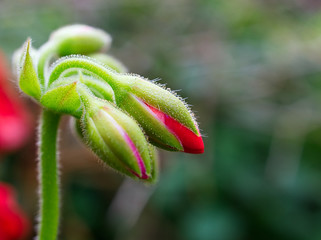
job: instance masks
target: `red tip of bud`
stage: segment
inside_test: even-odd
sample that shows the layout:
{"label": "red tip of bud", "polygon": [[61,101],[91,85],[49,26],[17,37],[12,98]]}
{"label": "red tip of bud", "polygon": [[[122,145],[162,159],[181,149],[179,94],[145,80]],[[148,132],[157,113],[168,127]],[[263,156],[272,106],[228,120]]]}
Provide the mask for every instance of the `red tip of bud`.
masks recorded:
{"label": "red tip of bud", "polygon": [[204,152],[204,145],[203,140],[199,132],[196,134],[185,126],[180,123],[176,120],[166,114],[155,108],[145,103],[148,108],[158,117],[160,121],[164,123],[164,124],[177,138],[180,142],[183,147],[184,151],[184,152],[189,153],[196,154],[200,154]]}

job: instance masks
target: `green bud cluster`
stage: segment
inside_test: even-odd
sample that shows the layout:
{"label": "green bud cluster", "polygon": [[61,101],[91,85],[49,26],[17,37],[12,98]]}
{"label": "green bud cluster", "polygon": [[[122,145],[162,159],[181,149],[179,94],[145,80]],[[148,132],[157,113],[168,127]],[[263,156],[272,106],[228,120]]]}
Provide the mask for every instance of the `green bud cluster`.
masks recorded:
{"label": "green bud cluster", "polygon": [[202,138],[192,113],[182,99],[166,89],[138,75],[128,74],[125,66],[118,60],[106,53],[112,43],[110,35],[99,29],[83,25],[71,25],[59,29],[52,34],[47,42],[37,50],[32,48],[30,39],[14,54],[13,61],[19,81],[19,86],[22,91],[34,99],[43,107],[59,114],[68,114],[75,118],[74,124],[79,136],[87,145],[102,161],[115,170],[132,178],[148,182],[154,182],[157,175],[157,154],[154,145],[161,148],[172,151],[181,151],[191,153],[202,153],[204,149]]}

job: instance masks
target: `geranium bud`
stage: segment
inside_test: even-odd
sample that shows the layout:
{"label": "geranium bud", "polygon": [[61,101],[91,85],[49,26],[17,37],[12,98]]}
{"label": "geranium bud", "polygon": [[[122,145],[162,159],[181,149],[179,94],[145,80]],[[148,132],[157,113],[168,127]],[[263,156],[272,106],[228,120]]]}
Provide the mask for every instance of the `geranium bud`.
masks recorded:
{"label": "geranium bud", "polygon": [[155,84],[138,76],[127,75],[123,77],[124,81],[127,86],[127,92],[122,92],[122,95],[116,95],[116,101],[119,107],[125,110],[137,120],[142,127],[143,127],[151,142],[157,146],[167,150],[180,151],[197,154],[204,152],[204,144],[196,122],[192,114],[181,99],[170,92]]}
{"label": "geranium bud", "polygon": [[98,62],[86,57],[78,57],[74,56],[62,59],[52,67],[48,81],[50,84],[58,79],[62,76],[70,69],[83,69],[94,74],[103,79],[111,86],[114,91],[117,106],[126,111],[135,118],[145,131],[152,143],[157,146],[167,150],[178,151],[182,151],[190,153],[204,153],[204,144],[196,122],[191,112],[181,99],[169,91],[137,75],[121,74],[117,73],[106,68]]}
{"label": "geranium bud", "polygon": [[99,29],[88,26],[87,25],[75,24],[76,25],[71,25],[63,27],[57,30],[51,34],[49,41],[57,43],[58,47],[57,51],[58,55],[63,56],[74,54],[81,54],[85,55],[96,52],[102,51],[106,51],[110,46],[112,40],[109,34]]}
{"label": "geranium bud", "polygon": [[106,163],[114,169],[131,177],[142,179],[147,179],[151,178],[151,160],[149,150],[148,143],[142,131],[136,122],[136,121],[110,103],[97,99],[80,90],[80,95],[84,105],[84,113],[81,119],[81,123],[83,130],[83,136],[86,141],[88,146]]}
{"label": "geranium bud", "polygon": [[[158,178],[159,159],[158,154],[156,149],[152,144],[148,144],[150,158],[151,160],[151,171],[150,178],[144,180],[148,183],[153,184],[157,182]],[[81,121],[77,119],[71,118],[70,121],[71,119],[70,125],[74,135],[79,138],[82,142],[86,144],[86,141],[83,132],[83,128],[81,125]],[[106,156],[106,150],[109,150],[104,148],[104,144],[105,145],[101,137],[97,137],[99,138],[93,138],[96,139],[96,145],[101,145],[100,149],[104,149],[106,149],[104,151],[97,153],[97,155],[101,158],[105,158]],[[129,169],[123,169],[123,165],[119,166],[119,160],[117,159],[118,160],[113,163],[117,165],[115,166],[110,165],[115,169],[127,175],[137,177],[131,172],[127,170]]]}
{"label": "geranium bud", "polygon": [[26,236],[30,229],[30,225],[25,215],[17,203],[14,191],[9,185],[0,182],[0,240],[18,240]]}

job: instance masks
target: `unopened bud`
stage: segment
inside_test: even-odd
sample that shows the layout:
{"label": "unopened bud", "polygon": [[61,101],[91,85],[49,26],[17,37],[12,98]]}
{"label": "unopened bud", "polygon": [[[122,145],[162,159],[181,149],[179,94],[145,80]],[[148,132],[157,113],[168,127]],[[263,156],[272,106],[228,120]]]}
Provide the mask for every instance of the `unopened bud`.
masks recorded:
{"label": "unopened bud", "polygon": [[90,59],[85,57],[71,57],[60,60],[53,66],[48,80],[49,84],[57,80],[62,75],[71,68],[82,68],[87,71],[92,73],[105,80],[113,89],[117,106],[126,111],[137,120],[148,136],[150,141],[155,145],[167,150],[178,151],[182,151],[195,154],[204,152],[204,144],[197,124],[192,113],[185,104],[183,100],[168,90],[161,87],[156,84],[137,75],[121,74],[117,73]]}
{"label": "unopened bud", "polygon": [[84,103],[84,114],[81,119],[81,124],[83,128],[83,135],[88,145],[103,161],[116,170],[129,176],[147,180],[147,179],[151,178],[151,158],[147,141],[142,131],[138,125],[133,119],[110,103],[92,98],[89,100],[85,97],[81,91],[81,97]]}
{"label": "unopened bud", "polygon": [[85,55],[96,52],[102,51],[106,51],[110,46],[112,40],[109,34],[99,29],[95,28],[86,25],[74,24],[76,25],[71,25],[63,27],[59,29],[52,33],[49,40],[58,43],[58,47],[57,51],[60,56],[64,56],[72,54],[81,54]]}
{"label": "unopened bud", "polygon": [[120,96],[116,97],[117,104],[135,118],[144,129],[146,133],[150,138],[150,141],[157,146],[168,150],[179,151],[196,154],[204,152],[204,144],[196,122],[192,114],[182,100],[169,91],[149,81],[137,76],[126,75],[124,76],[127,87],[127,92]]}

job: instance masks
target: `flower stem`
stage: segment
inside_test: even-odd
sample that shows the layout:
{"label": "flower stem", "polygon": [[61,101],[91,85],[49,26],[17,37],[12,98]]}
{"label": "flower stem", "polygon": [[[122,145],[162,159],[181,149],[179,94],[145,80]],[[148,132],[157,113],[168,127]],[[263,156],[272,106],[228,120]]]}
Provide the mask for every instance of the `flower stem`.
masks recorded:
{"label": "flower stem", "polygon": [[38,234],[38,240],[53,240],[57,239],[59,216],[59,182],[58,177],[57,144],[57,135],[60,117],[61,116],[43,108],[40,125],[39,136],[39,155],[40,159],[38,167],[39,167],[40,195],[40,216]]}

